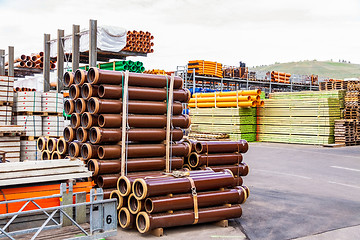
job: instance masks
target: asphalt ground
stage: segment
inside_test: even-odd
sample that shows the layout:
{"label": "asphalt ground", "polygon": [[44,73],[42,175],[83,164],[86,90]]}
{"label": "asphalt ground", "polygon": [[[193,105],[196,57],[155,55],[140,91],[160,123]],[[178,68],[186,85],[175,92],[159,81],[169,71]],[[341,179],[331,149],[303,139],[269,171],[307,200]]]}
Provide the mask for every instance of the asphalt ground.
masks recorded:
{"label": "asphalt ground", "polygon": [[[289,144],[261,143],[251,143],[248,153],[244,154],[244,160],[250,167],[250,174],[244,178],[244,184],[250,188],[250,196],[246,203],[242,205],[243,209],[243,216],[238,219],[230,220],[228,228],[223,228],[209,224],[203,224],[191,226],[164,229],[164,235],[161,239],[268,239],[280,240],[285,239],[319,240],[326,239],[360,239],[360,146],[356,146],[336,148],[327,148],[319,146],[313,146]],[[136,230],[124,231],[119,229],[117,236],[108,239],[131,239],[158,238],[148,234],[139,234]]]}

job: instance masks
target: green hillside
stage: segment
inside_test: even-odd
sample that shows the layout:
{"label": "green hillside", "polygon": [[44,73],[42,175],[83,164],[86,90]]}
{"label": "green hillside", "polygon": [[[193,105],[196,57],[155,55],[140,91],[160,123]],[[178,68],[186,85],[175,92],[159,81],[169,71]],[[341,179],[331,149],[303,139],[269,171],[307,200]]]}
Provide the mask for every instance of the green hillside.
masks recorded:
{"label": "green hillside", "polygon": [[318,75],[322,78],[331,78],[338,79],[351,78],[355,77],[360,78],[360,64],[341,63],[337,62],[325,61],[302,61],[300,62],[296,62],[282,63],[264,66],[256,67],[250,70],[261,71],[277,71],[290,73],[295,74],[309,75],[313,74]]}

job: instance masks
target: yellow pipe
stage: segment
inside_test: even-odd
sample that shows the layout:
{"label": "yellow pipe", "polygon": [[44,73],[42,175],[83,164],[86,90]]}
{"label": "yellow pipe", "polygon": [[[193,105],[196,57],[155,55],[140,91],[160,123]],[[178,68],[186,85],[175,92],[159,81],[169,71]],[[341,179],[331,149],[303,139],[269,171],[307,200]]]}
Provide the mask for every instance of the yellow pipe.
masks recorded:
{"label": "yellow pipe", "polygon": [[250,96],[250,100],[253,101],[260,101],[260,96],[258,95],[254,96]]}
{"label": "yellow pipe", "polygon": [[[256,102],[254,101],[250,101],[248,102],[216,102],[216,107],[254,107],[256,106]],[[215,102],[210,102],[212,103],[206,102],[208,103],[196,103],[198,104],[193,103],[189,103],[188,106],[194,108],[196,107],[201,108],[210,108],[215,107]]]}
{"label": "yellow pipe", "polygon": [[260,107],[264,107],[264,102],[262,99],[261,101],[257,101],[256,104],[256,106]]}
{"label": "yellow pipe", "polygon": [[255,95],[259,95],[261,94],[261,90],[259,89],[255,89],[257,90],[241,90],[236,92],[236,91],[225,92],[221,92],[203,93],[196,93],[192,96],[195,97],[197,96],[198,98],[203,97],[215,97],[215,93],[217,97],[218,96],[222,97],[227,96],[235,96],[240,95],[238,96]]}
{"label": "yellow pipe", "polygon": [[[202,98],[191,98],[189,102],[189,103],[193,103],[198,102],[198,103],[211,102],[215,102],[215,97],[206,97]],[[236,96],[229,96],[227,97],[216,97],[216,102],[236,102]],[[257,101],[257,99],[255,99],[253,100],[251,96],[238,96],[238,101]],[[260,96],[259,99],[260,101]]]}

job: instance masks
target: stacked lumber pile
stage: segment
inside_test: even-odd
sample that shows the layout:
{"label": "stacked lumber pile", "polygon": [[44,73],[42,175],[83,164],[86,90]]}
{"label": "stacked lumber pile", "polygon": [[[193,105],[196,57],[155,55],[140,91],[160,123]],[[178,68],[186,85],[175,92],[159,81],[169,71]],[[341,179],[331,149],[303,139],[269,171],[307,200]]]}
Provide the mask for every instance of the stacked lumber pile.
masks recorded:
{"label": "stacked lumber pile", "polygon": [[310,144],[329,144],[334,143],[334,121],[341,118],[341,112],[344,105],[344,91],[336,91],[318,92],[309,91],[288,93],[274,93],[270,94],[270,99],[265,100],[266,107],[259,109],[258,116],[258,141]]}
{"label": "stacked lumber pile", "polygon": [[291,74],[287,73],[280,72],[276,71],[272,71],[271,74],[271,82],[286,83],[290,83],[290,80]]}
{"label": "stacked lumber pile", "polygon": [[31,161],[20,163],[21,162],[5,163],[1,163],[0,174],[0,187],[11,186],[15,185],[36,183],[45,182],[58,181],[79,178],[86,178],[91,176],[91,174],[85,166],[83,162],[78,160],[65,160],[61,161]]}
{"label": "stacked lumber pile", "polygon": [[150,32],[138,31],[134,30],[132,31],[128,31],[126,40],[127,40],[126,46],[121,50],[126,51],[144,53],[152,53],[155,51],[151,48],[155,44],[151,41],[155,38],[154,37]]}
{"label": "stacked lumber pile", "polygon": [[[126,61],[117,61],[102,63],[98,63],[97,66],[99,69],[117,71],[124,71],[128,70],[131,72],[136,72],[140,73],[145,71],[145,69],[142,62],[140,61],[136,61],[128,60]],[[86,65],[81,67],[80,68],[80,69],[88,71],[90,67],[88,66],[90,65]]]}
{"label": "stacked lumber pile", "polygon": [[208,61],[200,60],[193,60],[188,62],[188,73],[193,73],[193,69],[195,69],[195,73],[198,75],[202,75],[207,76],[222,78],[223,76],[222,64],[220,63]]}
{"label": "stacked lumber pile", "polygon": [[41,137],[37,139],[36,144],[37,153],[41,156],[35,160],[41,159],[42,160],[53,160],[62,159],[67,155],[68,145],[64,139],[62,137],[58,138]]}
{"label": "stacked lumber pile", "polygon": [[[44,57],[43,58],[44,53],[42,52],[38,52],[40,53],[34,53],[29,56],[29,55],[22,54],[22,55],[14,60],[14,67],[21,68],[32,68],[43,69]],[[50,61],[50,69],[55,69],[56,65],[55,66],[56,61]],[[8,66],[8,63],[6,63],[6,66]]]}
{"label": "stacked lumber pile", "polygon": [[257,115],[255,105],[260,107],[264,105],[264,101],[260,100],[261,90],[242,90],[244,91],[205,93],[195,93],[189,102],[191,120],[192,118],[191,132],[199,133],[214,134],[222,133],[229,135],[231,140],[237,140],[244,139],[248,141],[256,141],[256,129]]}
{"label": "stacked lumber pile", "polygon": [[345,81],[340,79],[330,79],[319,83],[319,87],[320,91],[324,91],[339,90],[345,90],[347,89],[347,85],[349,81]]}
{"label": "stacked lumber pile", "polygon": [[335,120],[335,142],[336,144],[340,144],[348,146],[355,145],[359,144],[360,139],[358,126],[358,121],[354,119],[343,119],[339,120]]}
{"label": "stacked lumber pile", "polygon": [[23,133],[23,129],[22,126],[10,125],[2,125],[4,126],[0,126],[0,153],[5,153],[5,158],[6,162],[19,162],[20,160],[20,137]]}
{"label": "stacked lumber pile", "polygon": [[9,125],[11,124],[11,120],[13,101],[13,91],[14,81],[13,77],[4,76],[0,76],[0,125]]}
{"label": "stacked lumber pile", "polygon": [[344,118],[347,119],[354,119],[360,121],[360,81],[347,81],[347,89],[345,97],[345,101]]}

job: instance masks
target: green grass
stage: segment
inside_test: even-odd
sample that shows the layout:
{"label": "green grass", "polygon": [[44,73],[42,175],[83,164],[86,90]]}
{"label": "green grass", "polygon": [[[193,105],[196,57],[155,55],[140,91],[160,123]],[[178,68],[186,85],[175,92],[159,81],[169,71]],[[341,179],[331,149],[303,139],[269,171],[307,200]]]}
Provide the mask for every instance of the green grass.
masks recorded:
{"label": "green grass", "polygon": [[294,62],[274,64],[266,66],[256,67],[250,71],[277,71],[290,73],[292,74],[309,75],[313,74],[318,75],[323,78],[333,78],[337,79],[352,78],[356,77],[360,78],[360,64],[341,63],[337,62],[325,61],[302,61],[298,62]]}

